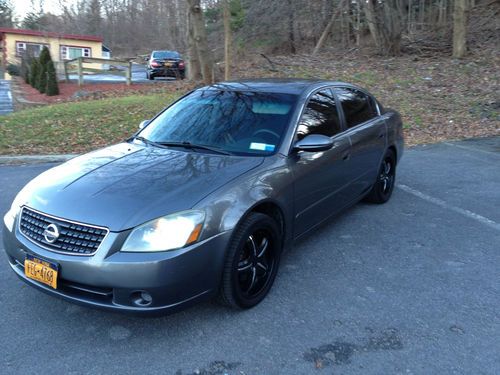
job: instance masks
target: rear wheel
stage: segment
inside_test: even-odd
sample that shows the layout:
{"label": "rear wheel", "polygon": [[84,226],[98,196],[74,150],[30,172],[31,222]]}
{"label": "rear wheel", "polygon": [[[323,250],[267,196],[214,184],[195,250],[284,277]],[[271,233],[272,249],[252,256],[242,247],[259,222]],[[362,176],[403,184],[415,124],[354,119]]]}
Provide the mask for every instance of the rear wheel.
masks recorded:
{"label": "rear wheel", "polygon": [[367,201],[380,204],[387,202],[390,198],[392,194],[395,182],[396,174],[396,160],[394,152],[391,150],[387,150],[386,154],[385,154],[379,169],[379,173],[377,179],[370,192],[366,198]]}
{"label": "rear wheel", "polygon": [[146,74],[147,79],[150,80],[154,80],[154,76],[148,72]]}
{"label": "rear wheel", "polygon": [[220,293],[220,299],[222,303],[229,306],[243,309],[253,307],[263,300],[271,288],[277,273],[281,251],[281,240],[276,222],[268,216],[260,213],[251,213],[235,231],[226,254]]}

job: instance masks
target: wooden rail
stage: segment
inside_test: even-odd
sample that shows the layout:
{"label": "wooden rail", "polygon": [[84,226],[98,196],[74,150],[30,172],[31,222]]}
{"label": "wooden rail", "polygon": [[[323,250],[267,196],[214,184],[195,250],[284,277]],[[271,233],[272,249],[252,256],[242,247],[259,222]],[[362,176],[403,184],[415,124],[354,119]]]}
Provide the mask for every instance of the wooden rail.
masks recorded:
{"label": "wooden rail", "polygon": [[[79,57],[71,60],[64,61],[64,68],[65,78],[66,82],[69,82],[69,75],[71,70],[75,70],[71,66],[76,64],[76,72],[78,76],[78,85],[81,86],[84,84],[84,71],[94,73],[105,72],[109,74],[121,75],[125,74],[126,80],[126,84],[130,86],[132,79],[132,61],[128,60],[108,59],[99,58],[83,57]],[[121,71],[117,72],[109,69],[98,69],[86,67],[83,66],[84,63],[94,63],[110,65],[120,65],[126,67],[125,72]]]}

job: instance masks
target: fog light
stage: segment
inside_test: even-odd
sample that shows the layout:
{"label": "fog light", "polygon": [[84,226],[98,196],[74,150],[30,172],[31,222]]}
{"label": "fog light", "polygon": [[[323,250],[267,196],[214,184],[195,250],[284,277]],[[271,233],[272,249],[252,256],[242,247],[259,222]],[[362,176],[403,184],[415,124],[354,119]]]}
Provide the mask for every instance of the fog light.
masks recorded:
{"label": "fog light", "polygon": [[145,291],[135,291],[131,293],[131,301],[134,305],[142,307],[150,306],[153,300],[152,296],[147,292]]}

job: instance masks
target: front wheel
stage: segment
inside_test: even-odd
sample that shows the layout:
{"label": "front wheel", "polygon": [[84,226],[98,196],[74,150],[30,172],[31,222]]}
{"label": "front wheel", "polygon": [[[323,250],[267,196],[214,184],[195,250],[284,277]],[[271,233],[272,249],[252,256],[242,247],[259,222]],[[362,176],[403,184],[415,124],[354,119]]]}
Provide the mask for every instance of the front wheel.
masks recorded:
{"label": "front wheel", "polygon": [[385,154],[379,169],[377,179],[371,190],[367,195],[366,200],[373,203],[381,204],[387,202],[390,198],[392,194],[394,187],[396,175],[396,160],[394,152],[391,150],[387,150],[386,154]]}
{"label": "front wheel", "polygon": [[281,252],[281,238],[277,223],[269,216],[259,213],[251,213],[235,231],[227,251],[222,278],[220,293],[220,300],[223,304],[233,307],[242,309],[251,308],[263,300],[271,288],[277,273]]}

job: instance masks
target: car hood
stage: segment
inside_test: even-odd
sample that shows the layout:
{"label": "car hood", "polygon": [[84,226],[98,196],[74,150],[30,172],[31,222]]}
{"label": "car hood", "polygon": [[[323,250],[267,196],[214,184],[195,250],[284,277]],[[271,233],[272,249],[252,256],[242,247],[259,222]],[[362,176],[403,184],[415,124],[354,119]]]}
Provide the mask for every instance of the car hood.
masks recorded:
{"label": "car hood", "polygon": [[21,193],[20,203],[45,213],[67,219],[84,223],[108,227],[112,231],[125,230],[164,215],[192,208],[199,201],[223,185],[261,164],[264,157],[243,157],[201,153],[191,150],[167,149],[144,145],[122,143],[77,157],[43,173],[30,182]]}

